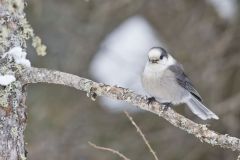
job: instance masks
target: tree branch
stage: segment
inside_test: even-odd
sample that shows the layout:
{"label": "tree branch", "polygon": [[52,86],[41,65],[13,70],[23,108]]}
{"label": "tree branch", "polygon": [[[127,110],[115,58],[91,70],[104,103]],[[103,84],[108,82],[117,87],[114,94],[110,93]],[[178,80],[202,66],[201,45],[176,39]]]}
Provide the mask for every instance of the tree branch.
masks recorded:
{"label": "tree branch", "polygon": [[131,160],[128,158],[124,155],[118,151],[113,149],[104,147],[98,146],[97,145],[92,143],[93,142],[88,142],[90,146],[91,146],[97,149],[111,152],[114,154],[118,155],[120,157],[124,160]]}
{"label": "tree branch", "polygon": [[136,129],[139,134],[148,148],[150,152],[153,156],[155,160],[159,160],[155,152],[152,148],[145,136],[141,130],[130,115],[129,114],[127,111],[124,111],[125,114],[132,124]]}
{"label": "tree branch", "polygon": [[87,92],[93,100],[97,96],[105,96],[117,100],[121,100],[138,107],[141,109],[151,112],[163,118],[176,127],[177,127],[198,138],[201,142],[205,142],[214,146],[219,146],[223,148],[229,148],[234,151],[236,150],[240,151],[240,139],[226,135],[228,134],[223,135],[209,129],[205,125],[196,123],[175,112],[175,111],[170,108],[165,111],[162,106],[157,102],[152,103],[154,104],[148,105],[147,103],[147,99],[140,95],[136,94],[128,89],[122,88],[123,87],[112,86],[95,82],[88,79],[82,78],[75,75],[70,74],[61,72],[44,69],[36,68],[25,68],[22,72],[19,78],[23,84],[40,83],[50,83],[63,85],[71,87]]}
{"label": "tree branch", "polygon": [[[27,118],[25,102],[26,98],[26,92],[21,83],[16,81],[4,87],[0,85],[0,160],[26,160],[26,154],[24,138],[24,131],[26,127],[26,120]],[[33,33],[33,31],[30,26],[25,17],[24,8],[25,4],[24,0],[0,0],[0,75],[11,75],[13,81],[15,79],[13,76],[18,67],[15,62],[8,57],[3,58],[5,53],[11,49],[17,46],[26,49],[26,40],[30,38]]]}

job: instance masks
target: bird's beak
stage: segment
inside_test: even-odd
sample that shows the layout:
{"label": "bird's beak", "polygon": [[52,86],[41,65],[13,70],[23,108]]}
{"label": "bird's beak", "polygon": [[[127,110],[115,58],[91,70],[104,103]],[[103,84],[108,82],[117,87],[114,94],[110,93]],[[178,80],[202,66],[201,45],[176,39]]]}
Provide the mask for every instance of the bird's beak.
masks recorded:
{"label": "bird's beak", "polygon": [[158,62],[158,60],[154,60],[152,59],[148,61],[152,62],[150,63],[157,64]]}

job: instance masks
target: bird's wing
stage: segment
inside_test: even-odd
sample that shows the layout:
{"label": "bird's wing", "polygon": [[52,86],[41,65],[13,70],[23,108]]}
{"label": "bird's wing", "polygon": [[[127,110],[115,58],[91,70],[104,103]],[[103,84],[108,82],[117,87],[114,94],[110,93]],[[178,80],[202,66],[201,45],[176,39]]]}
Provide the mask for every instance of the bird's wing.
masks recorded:
{"label": "bird's wing", "polygon": [[169,66],[169,69],[174,73],[177,80],[178,84],[184,88],[188,91],[196,98],[200,101],[202,101],[202,99],[198,92],[197,91],[192,84],[192,83],[185,73],[184,72],[183,68],[181,64],[176,64]]}

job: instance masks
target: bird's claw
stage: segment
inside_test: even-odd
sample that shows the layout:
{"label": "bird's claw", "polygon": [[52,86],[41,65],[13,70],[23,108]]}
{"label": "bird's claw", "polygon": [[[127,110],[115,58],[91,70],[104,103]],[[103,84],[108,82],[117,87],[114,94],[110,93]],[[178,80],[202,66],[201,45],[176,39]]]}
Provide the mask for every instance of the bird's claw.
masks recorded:
{"label": "bird's claw", "polygon": [[149,97],[148,99],[147,97],[147,104],[150,105],[151,104],[155,101],[157,100],[153,97]]}
{"label": "bird's claw", "polygon": [[163,109],[164,111],[168,110],[168,108],[172,106],[172,103],[168,102],[164,102],[166,103],[161,103],[162,107],[163,105]]}

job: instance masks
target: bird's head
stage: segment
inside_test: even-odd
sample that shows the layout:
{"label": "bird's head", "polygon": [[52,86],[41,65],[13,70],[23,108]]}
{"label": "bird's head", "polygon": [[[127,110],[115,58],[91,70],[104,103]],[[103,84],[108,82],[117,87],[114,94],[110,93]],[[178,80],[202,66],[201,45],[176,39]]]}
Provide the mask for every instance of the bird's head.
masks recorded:
{"label": "bird's head", "polygon": [[169,66],[175,63],[175,60],[173,58],[164,48],[160,47],[154,47],[150,49],[148,53],[148,58],[149,64],[154,64],[152,65],[157,64],[162,65]]}

